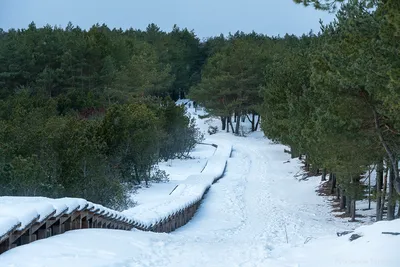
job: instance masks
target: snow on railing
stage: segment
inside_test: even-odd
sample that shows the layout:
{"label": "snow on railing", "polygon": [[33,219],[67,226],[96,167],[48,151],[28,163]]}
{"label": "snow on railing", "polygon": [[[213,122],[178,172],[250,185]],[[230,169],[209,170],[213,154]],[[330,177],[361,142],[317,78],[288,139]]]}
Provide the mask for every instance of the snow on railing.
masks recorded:
{"label": "snow on railing", "polygon": [[16,246],[27,244],[36,240],[43,239],[54,235],[61,234],[69,230],[88,228],[102,228],[128,230],[133,228],[134,222],[123,214],[90,202],[83,199],[71,198],[67,198],[53,199],[41,197],[0,197],[0,253],[4,252]]}
{"label": "snow on railing", "polygon": [[226,167],[227,161],[231,154],[232,150],[232,145],[227,143],[220,142],[217,146],[216,152],[209,159],[206,166],[203,170],[201,174],[191,175],[183,182],[176,187],[171,194],[159,201],[140,205],[123,212],[126,216],[132,218],[135,222],[135,228],[147,231],[162,232],[171,232],[188,222],[192,218],[205,194],[214,183],[223,176]]}

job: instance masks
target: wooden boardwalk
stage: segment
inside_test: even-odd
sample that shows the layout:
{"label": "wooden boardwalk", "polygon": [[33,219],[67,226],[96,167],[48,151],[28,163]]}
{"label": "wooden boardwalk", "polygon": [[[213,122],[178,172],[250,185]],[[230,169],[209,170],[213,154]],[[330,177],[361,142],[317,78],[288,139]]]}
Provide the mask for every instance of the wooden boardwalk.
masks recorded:
{"label": "wooden boardwalk", "polygon": [[60,234],[70,230],[93,228],[100,228],[126,230],[131,230],[134,226],[134,222],[117,212],[100,208],[97,206],[87,204],[82,207],[78,205],[75,209],[71,210],[67,207],[61,212],[55,209],[43,219],[39,215],[33,218],[21,228],[21,223],[17,224],[5,233],[0,236],[0,254],[8,250],[21,245],[28,244],[34,241]]}

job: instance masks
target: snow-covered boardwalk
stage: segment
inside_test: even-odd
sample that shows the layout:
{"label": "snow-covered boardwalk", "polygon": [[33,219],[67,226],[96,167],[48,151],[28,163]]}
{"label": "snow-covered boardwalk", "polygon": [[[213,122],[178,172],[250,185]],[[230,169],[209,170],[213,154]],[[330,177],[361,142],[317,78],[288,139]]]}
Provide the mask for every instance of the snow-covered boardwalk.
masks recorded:
{"label": "snow-covered boardwalk", "polygon": [[53,199],[41,197],[0,197],[0,253],[17,246],[26,244],[71,230],[87,228],[100,228],[130,230],[134,225],[133,220],[128,218],[123,214],[112,210],[97,204],[94,204],[83,199],[71,198],[67,198]]}

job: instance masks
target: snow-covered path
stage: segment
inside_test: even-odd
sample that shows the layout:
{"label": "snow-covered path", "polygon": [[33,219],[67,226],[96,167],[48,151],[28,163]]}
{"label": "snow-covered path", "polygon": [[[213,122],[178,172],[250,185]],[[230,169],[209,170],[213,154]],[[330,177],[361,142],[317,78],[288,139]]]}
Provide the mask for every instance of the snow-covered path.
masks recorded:
{"label": "snow-covered path", "polygon": [[168,259],[162,266],[178,266],[182,259],[192,259],[186,266],[264,266],[275,263],[275,259],[271,262],[272,253],[276,247],[286,243],[286,231],[290,245],[303,244],[307,238],[314,238],[321,235],[331,234],[341,229],[348,229],[349,225],[333,221],[326,203],[313,191],[318,181],[303,183],[296,181],[293,175],[300,170],[298,161],[288,162],[290,155],[283,153],[284,146],[272,144],[258,133],[248,138],[241,138],[225,135],[235,143],[232,158],[229,160],[225,177],[212,187],[195,217],[185,226],[170,235],[171,239],[168,243]]}
{"label": "snow-covered path", "polygon": [[[11,250],[1,256],[0,266],[112,266],[116,267],[149,266],[292,266],[283,256],[283,251],[289,247],[303,244],[307,238],[315,238],[322,235],[333,234],[337,231],[354,227],[333,218],[329,213],[329,206],[314,191],[319,182],[317,179],[305,182],[299,182],[293,177],[300,169],[299,162],[295,160],[289,161],[289,155],[284,153],[284,146],[271,143],[258,132],[246,138],[235,137],[229,134],[218,134],[214,138],[230,141],[233,145],[233,152],[228,164],[225,176],[212,186],[194,218],[185,226],[170,234],[160,234],[136,231],[126,232],[111,230],[83,230],[73,231]],[[289,245],[286,245],[286,231]]]}

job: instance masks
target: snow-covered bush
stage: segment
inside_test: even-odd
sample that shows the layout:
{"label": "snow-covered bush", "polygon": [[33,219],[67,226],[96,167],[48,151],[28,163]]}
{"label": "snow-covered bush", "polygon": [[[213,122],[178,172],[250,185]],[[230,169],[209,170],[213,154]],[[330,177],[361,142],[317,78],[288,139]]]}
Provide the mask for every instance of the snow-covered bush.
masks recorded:
{"label": "snow-covered bush", "polygon": [[169,182],[169,176],[166,172],[165,170],[160,170],[158,166],[155,166],[153,170],[153,172],[151,176],[151,181],[158,182]]}
{"label": "snow-covered bush", "polygon": [[209,126],[208,129],[208,133],[211,135],[216,134],[218,130],[218,127],[216,126]]}

